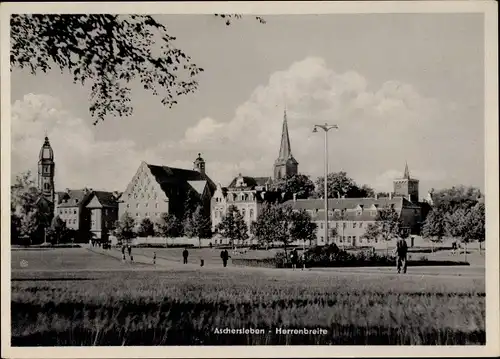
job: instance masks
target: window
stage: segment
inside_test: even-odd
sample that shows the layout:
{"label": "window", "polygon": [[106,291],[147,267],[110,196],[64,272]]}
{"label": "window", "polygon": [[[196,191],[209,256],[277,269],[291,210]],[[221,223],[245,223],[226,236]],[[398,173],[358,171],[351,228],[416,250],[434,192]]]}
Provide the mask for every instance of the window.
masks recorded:
{"label": "window", "polygon": [[324,238],[322,235],[320,238],[321,243],[322,242],[324,242]]}
{"label": "window", "polygon": [[157,202],[155,205],[155,208],[158,208],[159,206],[159,204]]}
{"label": "window", "polygon": [[60,214],[63,214],[63,210],[61,208],[59,211]]}
{"label": "window", "polygon": [[245,208],[242,208],[242,216],[245,217],[246,212]]}
{"label": "window", "polygon": [[148,207],[149,205],[150,204],[146,202],[145,205],[145,207]]}
{"label": "window", "polygon": [[65,215],[66,214],[68,213],[66,208],[64,211]]}
{"label": "window", "polygon": [[357,223],[355,222],[353,222],[353,228],[356,228],[357,227]]}
{"label": "window", "polygon": [[139,217],[139,213],[136,213],[136,217]]}
{"label": "window", "polygon": [[338,228],[339,228],[339,224],[340,223],[336,222],[335,227]]}
{"label": "window", "polygon": [[139,208],[139,203],[136,203],[136,208]]}
{"label": "window", "polygon": [[77,210],[75,209],[73,212],[73,214],[77,214]]}
{"label": "window", "polygon": [[343,222],[343,228],[345,229],[347,227],[347,223],[345,222]]}
{"label": "window", "polygon": [[359,228],[362,228],[363,227],[363,223],[361,223],[363,222],[359,223]]}
{"label": "window", "polygon": [[145,216],[148,217],[149,217],[149,212],[146,212]]}
{"label": "window", "polygon": [[[324,229],[324,225],[322,221],[320,224],[320,228],[323,229]],[[323,238],[323,237],[322,236],[322,238]]]}
{"label": "window", "polygon": [[254,215],[253,210],[254,209],[251,209],[249,210],[250,218],[253,218]]}

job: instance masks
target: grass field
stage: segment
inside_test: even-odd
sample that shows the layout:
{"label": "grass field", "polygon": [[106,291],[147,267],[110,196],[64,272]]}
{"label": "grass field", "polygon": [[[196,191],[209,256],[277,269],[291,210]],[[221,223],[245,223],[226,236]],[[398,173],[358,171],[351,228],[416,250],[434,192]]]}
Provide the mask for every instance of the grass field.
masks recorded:
{"label": "grass field", "polygon": [[[60,345],[182,345],[325,344],[360,345],[422,344],[429,345],[485,344],[485,300],[484,277],[393,275],[366,275],[362,273],[344,273],[333,271],[295,271],[275,269],[213,268],[179,265],[181,249],[161,250],[161,256],[175,260],[172,266],[163,269],[144,264],[124,263],[108,255],[92,253],[84,249],[12,252],[12,346]],[[329,332],[325,335],[278,335],[275,328],[324,328]],[[214,329],[243,328],[264,329],[264,334],[216,334]],[[193,262],[197,253],[204,256],[208,262],[218,263],[220,250],[192,251]],[[143,249],[147,255],[151,249]]]}

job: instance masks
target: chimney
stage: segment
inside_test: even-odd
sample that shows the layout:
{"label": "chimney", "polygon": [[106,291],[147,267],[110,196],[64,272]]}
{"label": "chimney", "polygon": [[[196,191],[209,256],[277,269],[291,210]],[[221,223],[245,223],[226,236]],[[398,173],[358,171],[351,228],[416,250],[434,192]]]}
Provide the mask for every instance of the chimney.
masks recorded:
{"label": "chimney", "polygon": [[296,199],[297,195],[295,192],[293,195],[293,202],[296,202],[297,197]]}

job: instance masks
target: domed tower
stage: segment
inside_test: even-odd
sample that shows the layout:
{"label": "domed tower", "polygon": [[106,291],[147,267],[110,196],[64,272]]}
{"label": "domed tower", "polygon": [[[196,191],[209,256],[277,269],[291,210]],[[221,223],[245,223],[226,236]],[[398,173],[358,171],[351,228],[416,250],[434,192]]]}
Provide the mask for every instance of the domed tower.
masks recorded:
{"label": "domed tower", "polygon": [[205,160],[201,157],[201,153],[198,153],[198,156],[194,162],[194,170],[195,170],[203,174],[205,174]]}
{"label": "domed tower", "polygon": [[44,142],[39,153],[38,170],[38,189],[42,192],[43,196],[47,199],[52,203],[54,203],[55,195],[55,190],[54,181],[55,171],[54,154],[48,138],[46,136]]}
{"label": "domed tower", "polygon": [[274,164],[274,180],[278,180],[298,173],[298,163],[292,154],[291,149],[290,141],[287,122],[286,110],[285,110],[282,130],[282,134],[279,155],[277,159]]}

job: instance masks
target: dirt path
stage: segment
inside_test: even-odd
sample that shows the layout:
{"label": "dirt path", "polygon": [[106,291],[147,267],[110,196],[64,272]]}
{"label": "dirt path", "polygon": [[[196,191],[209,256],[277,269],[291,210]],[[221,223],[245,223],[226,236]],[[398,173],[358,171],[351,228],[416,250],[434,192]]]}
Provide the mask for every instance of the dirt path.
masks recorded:
{"label": "dirt path", "polygon": [[[178,261],[169,260],[162,258],[158,258],[153,266],[153,258],[142,254],[136,254],[132,253],[135,262],[149,265],[151,267],[133,268],[129,266],[124,266],[123,270],[155,270],[159,271],[170,270],[211,271],[219,271],[224,270],[250,272],[262,272],[275,275],[279,273],[283,275],[291,275],[296,276],[303,275],[307,276],[312,275],[329,275],[333,274],[337,275],[354,276],[397,276],[395,269],[391,267],[349,268],[318,268],[302,270],[298,269],[294,271],[290,269],[283,269],[256,267],[236,266],[229,264],[227,268],[222,267],[222,264],[218,265],[207,263],[202,267],[197,263],[182,264],[180,260]],[[434,267],[409,267],[408,272],[404,276],[413,277],[434,277],[454,279],[467,278],[485,279],[484,271],[479,268],[459,266],[453,267]],[[88,250],[97,254],[110,256],[120,259],[122,258],[121,251],[117,249],[105,250],[98,248],[88,248]],[[130,261],[127,253],[125,264]]]}

